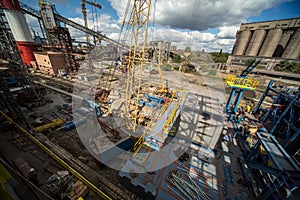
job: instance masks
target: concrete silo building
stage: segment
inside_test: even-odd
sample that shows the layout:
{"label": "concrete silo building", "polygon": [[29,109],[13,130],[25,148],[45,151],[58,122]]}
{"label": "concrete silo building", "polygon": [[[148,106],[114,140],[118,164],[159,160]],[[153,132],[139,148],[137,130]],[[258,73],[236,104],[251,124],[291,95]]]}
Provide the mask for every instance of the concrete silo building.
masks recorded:
{"label": "concrete silo building", "polygon": [[232,55],[227,59],[227,65],[232,66],[245,66],[245,62],[250,59],[257,58],[261,59],[261,64],[265,69],[270,70],[278,63],[283,60],[288,60],[293,61],[300,62],[300,18],[292,18],[290,19],[278,20],[270,21],[249,23],[245,23],[241,24],[240,28],[237,32],[236,36],[236,40],[232,51]]}

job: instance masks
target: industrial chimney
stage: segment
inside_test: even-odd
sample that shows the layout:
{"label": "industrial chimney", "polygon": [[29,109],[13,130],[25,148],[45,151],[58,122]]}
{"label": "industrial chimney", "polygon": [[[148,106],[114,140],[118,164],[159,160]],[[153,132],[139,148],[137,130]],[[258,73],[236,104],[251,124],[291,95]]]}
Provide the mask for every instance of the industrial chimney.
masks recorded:
{"label": "industrial chimney", "polygon": [[3,9],[4,13],[16,42],[18,50],[20,51],[20,54],[23,61],[26,66],[31,66],[30,61],[34,61],[35,59],[33,53],[36,49],[34,41],[32,37],[28,26],[23,13],[19,4],[18,0],[0,0],[0,3]]}

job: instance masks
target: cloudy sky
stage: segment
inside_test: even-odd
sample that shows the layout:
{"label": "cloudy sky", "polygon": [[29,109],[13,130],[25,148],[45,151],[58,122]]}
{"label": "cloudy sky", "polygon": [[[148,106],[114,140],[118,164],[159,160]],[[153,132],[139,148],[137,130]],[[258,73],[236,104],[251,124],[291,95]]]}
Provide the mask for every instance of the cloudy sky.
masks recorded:
{"label": "cloudy sky", "polygon": [[[164,40],[171,41],[173,45],[183,49],[187,46],[191,46],[193,51],[199,50],[203,49],[208,52],[217,51],[221,49],[226,52],[231,52],[235,39],[235,35],[241,23],[264,21],[300,17],[300,0],[156,0],[152,0],[151,23],[149,30],[148,41],[155,40]],[[112,39],[118,40],[120,32],[121,22],[123,18],[128,0],[88,0],[102,4],[102,10],[93,8],[92,6],[86,5],[89,21],[89,27],[106,35]],[[81,0],[52,0],[51,3],[55,5],[57,12],[61,15],[83,25],[83,21],[81,9]],[[70,27],[71,36],[77,40],[85,41],[85,34]],[[26,16],[29,26],[34,30],[39,31],[39,27],[37,21],[30,16]],[[37,0],[22,0],[20,1],[38,10]]]}

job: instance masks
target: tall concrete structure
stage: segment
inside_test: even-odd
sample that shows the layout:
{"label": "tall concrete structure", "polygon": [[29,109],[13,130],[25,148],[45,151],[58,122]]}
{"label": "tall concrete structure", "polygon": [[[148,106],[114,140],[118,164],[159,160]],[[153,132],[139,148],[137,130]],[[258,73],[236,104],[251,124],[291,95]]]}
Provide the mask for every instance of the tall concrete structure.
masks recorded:
{"label": "tall concrete structure", "polygon": [[249,23],[245,23],[241,24],[240,28],[236,35],[236,39],[232,54],[229,58],[227,62],[228,65],[244,65],[245,61],[252,58],[259,58],[262,60],[261,65],[265,65],[266,69],[271,69],[278,63],[282,60],[292,60],[300,63],[300,18],[292,18],[290,19],[278,20],[270,21]]}

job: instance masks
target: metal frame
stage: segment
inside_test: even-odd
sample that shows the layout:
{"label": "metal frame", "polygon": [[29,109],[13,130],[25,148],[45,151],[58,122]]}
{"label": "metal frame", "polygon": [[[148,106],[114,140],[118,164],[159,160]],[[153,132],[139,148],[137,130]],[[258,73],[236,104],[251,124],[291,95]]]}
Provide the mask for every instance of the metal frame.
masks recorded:
{"label": "metal frame", "polygon": [[[299,116],[300,106],[300,88],[296,91],[289,88],[283,91],[277,90],[273,85],[274,81],[272,79],[268,85],[264,93],[258,103],[254,111],[255,115],[261,110],[261,106],[266,96],[269,96],[268,92],[272,91],[277,95],[271,107],[265,114],[261,119],[261,122],[266,123],[270,118],[272,121],[272,128],[268,131],[273,135],[277,135],[284,139],[283,145],[289,152],[294,153],[298,150],[289,146],[292,144],[297,142],[300,138],[300,124],[294,122],[298,122],[297,116]],[[286,106],[281,112],[277,104],[283,104],[279,106]],[[276,109],[270,109],[275,108]]]}
{"label": "metal frame", "polygon": [[[265,184],[260,193],[259,199],[279,199],[279,193],[278,195],[279,188],[284,187],[290,190],[300,186],[300,166],[296,162],[285,150],[279,143],[274,136],[266,133],[261,133],[257,132],[256,135],[258,140],[254,147],[250,151],[246,150],[242,157],[249,168],[255,169],[260,171],[261,177],[256,177],[259,179],[263,179]],[[268,165],[256,160],[257,156],[256,156],[259,152],[259,147],[262,145],[268,157],[272,162],[272,166]],[[263,176],[263,174],[267,174],[267,176]],[[264,180],[267,178],[269,180]]]}

